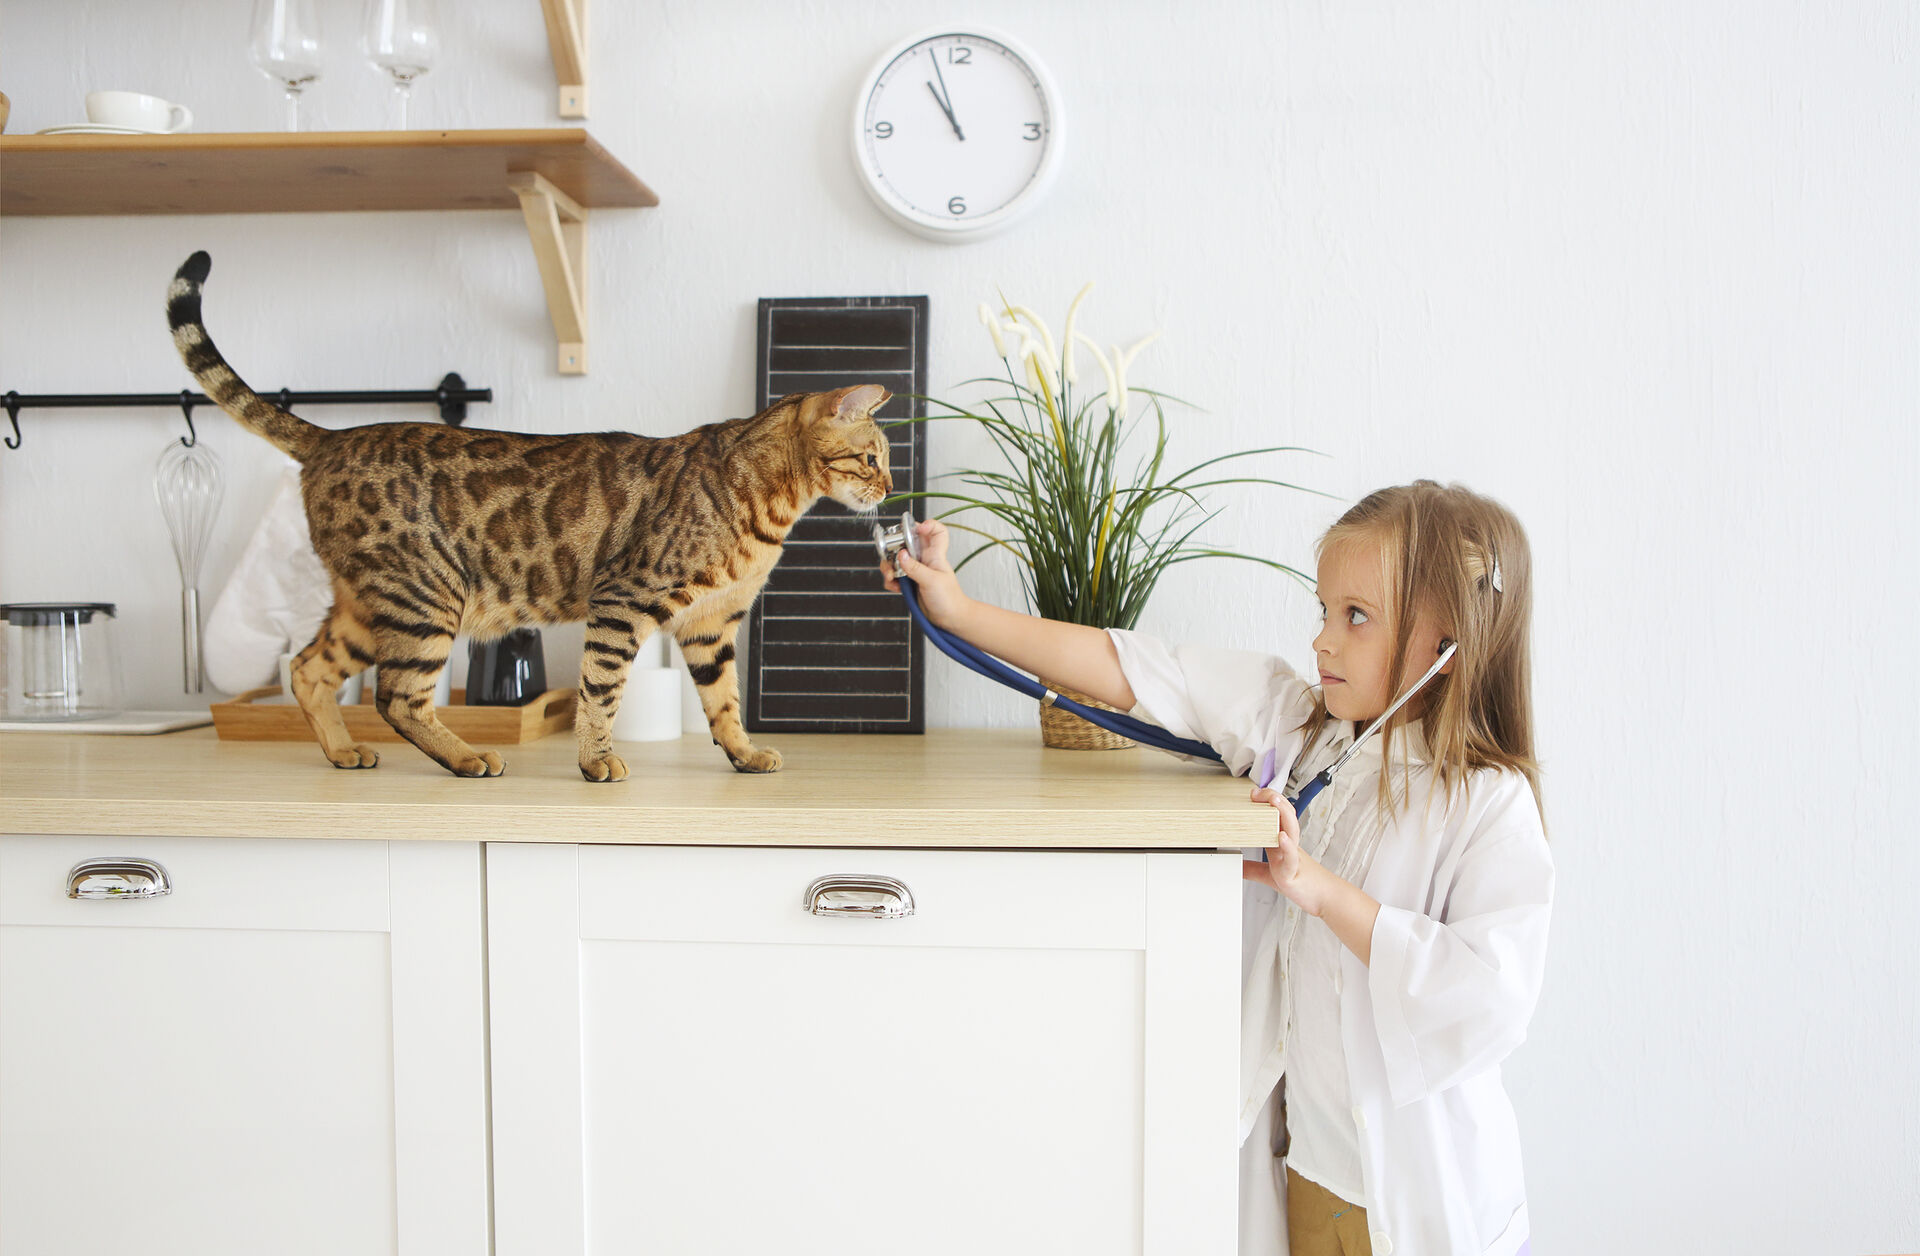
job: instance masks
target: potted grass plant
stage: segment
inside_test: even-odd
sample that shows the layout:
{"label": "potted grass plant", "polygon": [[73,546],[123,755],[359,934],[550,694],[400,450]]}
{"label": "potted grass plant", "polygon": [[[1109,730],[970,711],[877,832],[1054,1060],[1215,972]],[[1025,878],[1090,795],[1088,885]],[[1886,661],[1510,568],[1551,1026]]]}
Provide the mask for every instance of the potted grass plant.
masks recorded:
{"label": "potted grass plant", "polygon": [[[951,504],[935,515],[951,528],[979,538],[980,544],[954,564],[957,570],[981,555],[1001,550],[1015,558],[1029,607],[1039,616],[1102,628],[1134,628],[1159,578],[1174,565],[1213,557],[1258,563],[1310,584],[1300,571],[1276,560],[1212,546],[1199,533],[1216,512],[1206,504],[1211,490],[1247,483],[1315,492],[1268,476],[1232,473],[1227,464],[1261,455],[1313,452],[1293,445],[1223,453],[1175,471],[1169,467],[1168,407],[1186,404],[1167,394],[1128,383],[1133,360],[1155,336],[1104,351],[1075,324],[1093,284],[1087,284],[1069,305],[1061,341],[1030,308],[1005,302],[978,308],[1004,372],[962,382],[982,393],[965,404],[929,397],[926,421],[957,420],[978,424],[1004,459],[1004,467],[958,469],[936,479],[957,481],[956,487],[895,495],[894,502],[920,498]],[[1133,743],[1054,707],[1041,706],[1045,744],[1075,748],[1115,748]],[[1083,386],[1076,347],[1095,365]],[[1048,682],[1057,691],[1094,706],[1093,699]]]}

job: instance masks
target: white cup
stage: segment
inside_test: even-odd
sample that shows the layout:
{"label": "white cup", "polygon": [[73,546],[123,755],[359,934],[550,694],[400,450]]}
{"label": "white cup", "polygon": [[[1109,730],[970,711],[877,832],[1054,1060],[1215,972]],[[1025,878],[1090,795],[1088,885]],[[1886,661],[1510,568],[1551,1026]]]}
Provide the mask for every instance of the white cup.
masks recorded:
{"label": "white cup", "polygon": [[119,127],[157,133],[173,133],[187,130],[192,125],[192,114],[188,108],[157,97],[129,91],[94,91],[85,96],[86,113],[90,122],[98,125]]}
{"label": "white cup", "polygon": [[655,667],[634,667],[630,671],[612,727],[612,740],[641,742],[675,740],[681,736],[682,694],[682,671],[678,666]]}

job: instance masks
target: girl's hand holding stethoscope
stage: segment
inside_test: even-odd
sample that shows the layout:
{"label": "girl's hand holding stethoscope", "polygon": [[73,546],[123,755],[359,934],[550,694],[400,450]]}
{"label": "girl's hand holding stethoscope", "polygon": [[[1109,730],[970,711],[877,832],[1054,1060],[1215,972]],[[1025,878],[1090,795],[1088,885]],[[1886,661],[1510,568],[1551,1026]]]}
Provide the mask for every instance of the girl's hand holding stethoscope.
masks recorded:
{"label": "girl's hand holding stethoscope", "polygon": [[[921,554],[917,560],[904,548],[895,555],[900,574],[911,578],[917,587],[921,606],[930,620],[943,627],[951,624],[968,600],[947,557],[950,533],[946,526],[934,519],[915,523]],[[898,591],[895,572],[883,561],[881,568],[888,591]]]}
{"label": "girl's hand holding stethoscope", "polygon": [[1272,805],[1278,814],[1278,834],[1265,862],[1243,860],[1243,878],[1269,886],[1313,916],[1321,916],[1331,873],[1301,849],[1299,822],[1293,807],[1278,790],[1259,786],[1249,795],[1252,802]]}

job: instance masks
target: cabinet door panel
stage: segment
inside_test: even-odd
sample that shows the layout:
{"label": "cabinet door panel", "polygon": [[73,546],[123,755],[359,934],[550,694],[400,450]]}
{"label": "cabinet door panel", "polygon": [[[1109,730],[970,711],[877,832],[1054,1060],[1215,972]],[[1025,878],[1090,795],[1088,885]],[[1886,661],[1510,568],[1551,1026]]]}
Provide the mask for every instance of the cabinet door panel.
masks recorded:
{"label": "cabinet door panel", "polygon": [[0,1111],[0,1251],[10,1256],[58,1250],[65,1253],[393,1252],[395,1216],[387,938],[383,933],[6,926],[0,948]]}
{"label": "cabinet door panel", "polygon": [[[499,1256],[756,1251],[797,1253],[1232,1252],[1239,906],[1237,854],[489,846],[488,877],[496,1234]],[[811,879],[840,872],[895,876],[911,888],[917,913],[908,919],[816,918],[801,908]]]}
{"label": "cabinet door panel", "polygon": [[[222,1253],[483,1253],[488,1250],[480,850],[474,845],[254,839],[0,837],[0,1256]],[[137,856],[163,865],[175,889],[160,899],[68,900],[67,871],[83,858]]]}
{"label": "cabinet door panel", "polygon": [[581,948],[589,1252],[708,1253],[722,1251],[974,1253],[1006,1250],[1009,1233],[1045,1251],[1127,1252],[1139,1249],[1141,1149],[1141,961],[1134,951],[858,947],[589,941]]}

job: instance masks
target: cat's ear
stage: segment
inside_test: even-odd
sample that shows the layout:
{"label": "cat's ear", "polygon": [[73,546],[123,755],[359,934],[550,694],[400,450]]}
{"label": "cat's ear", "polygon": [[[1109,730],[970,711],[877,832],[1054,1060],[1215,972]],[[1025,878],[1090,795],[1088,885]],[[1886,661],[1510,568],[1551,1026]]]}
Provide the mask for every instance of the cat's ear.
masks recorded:
{"label": "cat's ear", "polygon": [[864,384],[837,390],[829,394],[830,412],[838,421],[850,421],[868,418],[872,412],[887,402],[893,396],[886,388],[875,384]]}

